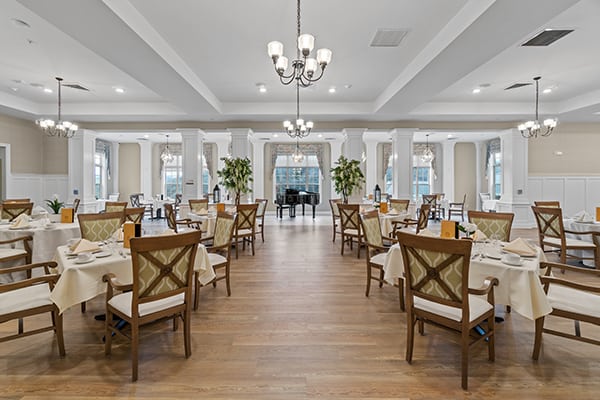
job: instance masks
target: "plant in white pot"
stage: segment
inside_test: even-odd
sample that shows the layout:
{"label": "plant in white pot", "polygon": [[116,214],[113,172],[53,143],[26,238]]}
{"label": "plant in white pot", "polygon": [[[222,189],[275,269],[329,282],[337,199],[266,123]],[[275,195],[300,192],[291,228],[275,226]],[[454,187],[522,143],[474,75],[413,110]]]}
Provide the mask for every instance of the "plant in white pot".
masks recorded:
{"label": "plant in white pot", "polygon": [[350,160],[341,155],[335,163],[337,166],[331,169],[331,176],[334,183],[335,191],[342,196],[343,203],[347,205],[349,196],[353,194],[355,190],[360,190],[365,180],[364,175],[360,168],[360,161],[356,160]]}
{"label": "plant in white pot", "polygon": [[52,210],[52,214],[49,215],[49,217],[50,221],[55,222],[60,222],[60,210],[64,207],[64,203],[60,201],[57,194],[54,194],[52,199],[51,200],[47,199],[45,201],[47,206]]}
{"label": "plant in white pot", "polygon": [[224,168],[218,171],[217,172],[223,186],[230,191],[234,193],[235,201],[236,205],[240,203],[241,195],[252,191],[249,185],[249,183],[253,181],[253,173],[250,159],[246,158],[222,158],[225,164]]}

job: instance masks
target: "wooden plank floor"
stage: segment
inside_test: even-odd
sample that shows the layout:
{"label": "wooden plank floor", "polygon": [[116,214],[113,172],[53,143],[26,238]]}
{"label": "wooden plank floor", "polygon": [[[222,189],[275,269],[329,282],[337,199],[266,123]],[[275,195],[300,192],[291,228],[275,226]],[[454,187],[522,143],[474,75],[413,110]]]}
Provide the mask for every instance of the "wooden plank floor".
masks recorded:
{"label": "wooden plank floor", "polygon": [[[460,389],[460,355],[457,336],[428,326],[425,336],[416,336],[413,365],[405,363],[406,314],[399,310],[397,291],[393,287],[373,288],[369,299],[364,296],[366,275],[364,256],[358,261],[355,251],[340,255],[339,241],[331,242],[330,217],[284,219],[280,221],[269,215],[265,243],[258,242],[254,258],[247,250],[232,266],[232,296],[227,298],[224,286],[202,288],[200,310],[192,314],[192,357],[186,360],[183,355],[182,332],[172,332],[170,322],[157,323],[142,330],[140,345],[139,382],[130,383],[130,346],[117,338],[110,359],[103,355],[103,324],[94,320],[93,315],[102,312],[104,300],[100,297],[88,302],[88,312],[82,315],[77,306],[65,312],[66,359],[58,358],[55,339],[48,333],[2,344],[0,348],[0,399],[102,399],[106,398],[177,399],[191,398],[224,399],[445,399],[468,398],[587,399],[596,398],[600,389],[600,347],[545,335],[540,362],[532,362],[533,322],[513,312],[497,328],[496,363],[488,363],[484,347],[474,347],[470,360],[469,393]],[[0,328],[3,333],[15,328],[15,324],[3,324]],[[513,235],[536,236],[532,231],[516,231]],[[551,321],[552,325],[570,328],[570,324]],[[599,328],[584,326],[586,333]],[[35,325],[42,319],[35,319],[28,324]]]}

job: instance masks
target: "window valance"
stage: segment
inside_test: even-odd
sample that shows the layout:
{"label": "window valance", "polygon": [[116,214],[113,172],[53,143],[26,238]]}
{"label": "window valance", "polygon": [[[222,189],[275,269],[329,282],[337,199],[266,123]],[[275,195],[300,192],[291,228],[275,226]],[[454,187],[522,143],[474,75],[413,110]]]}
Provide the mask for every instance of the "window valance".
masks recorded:
{"label": "window valance", "polygon": [[[300,144],[300,148],[301,152],[305,155],[312,155],[316,156],[319,167],[322,173],[324,172],[323,157],[324,152],[325,148],[325,144],[319,143],[308,143],[306,144]],[[275,168],[277,156],[280,155],[290,155],[294,154],[296,147],[296,143],[285,144],[268,144],[272,147],[271,158],[271,165],[270,174],[272,174]]]}

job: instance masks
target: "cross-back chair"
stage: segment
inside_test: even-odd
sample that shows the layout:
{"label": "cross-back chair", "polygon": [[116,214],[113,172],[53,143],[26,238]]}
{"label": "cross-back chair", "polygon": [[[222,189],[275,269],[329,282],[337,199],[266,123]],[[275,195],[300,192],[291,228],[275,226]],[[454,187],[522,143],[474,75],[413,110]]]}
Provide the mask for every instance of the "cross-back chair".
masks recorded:
{"label": "cross-back chair", "polygon": [[154,211],[153,204],[151,203],[146,203],[142,204],[143,200],[143,194],[139,193],[135,193],[135,194],[130,195],[130,201],[131,205],[135,208],[144,207],[147,214],[149,214],[150,218],[153,219],[154,217]]}
{"label": "cross-back chair", "polygon": [[[231,214],[224,212],[218,212],[213,236],[202,238],[201,242],[206,243],[211,242],[206,247],[212,267],[216,275],[212,282],[214,288],[217,282],[224,279],[226,282],[227,295],[231,296],[230,279],[231,248],[237,219],[237,214]],[[199,303],[199,290],[201,285],[199,281],[199,272],[195,272],[195,280],[196,284],[194,310],[197,310]],[[221,269],[224,269],[224,273],[218,274]]]}
{"label": "cross-back chair", "polygon": [[[439,219],[439,215],[440,214],[436,215],[437,207],[437,195],[435,194],[423,194],[422,196],[422,200],[423,200],[422,204],[426,204],[430,206],[430,210],[431,218],[435,219]],[[429,215],[428,213],[428,217],[429,219]]]}
{"label": "cross-back chair", "polygon": [[264,221],[266,209],[268,203],[268,199],[255,199],[255,201],[258,205],[256,220],[257,221],[256,226],[256,235],[260,234],[262,242],[264,242],[264,228],[265,230]]}
{"label": "cross-back chair", "polygon": [[339,203],[338,206],[340,216],[341,236],[342,243],[341,244],[341,255],[345,254],[344,253],[345,246],[347,243],[352,251],[354,242],[357,244],[357,258],[360,258],[360,252],[362,244],[362,236],[363,236],[359,218],[360,206],[357,204],[345,204]]}
{"label": "cross-back chair", "polygon": [[7,219],[11,221],[18,217],[19,215],[23,214],[27,215],[31,215],[33,204],[32,202],[27,203],[25,202],[5,202],[2,204],[1,215],[1,219]]}
{"label": "cross-back chair", "polygon": [[506,242],[510,241],[510,237],[513,219],[514,219],[514,213],[492,213],[480,211],[468,210],[468,221],[476,225],[479,230],[485,234],[488,238],[492,238]]}
{"label": "cross-back chair", "polygon": [[123,210],[119,212],[93,213],[83,214],[78,214],[78,219],[80,228],[81,238],[94,242],[104,241],[110,239],[113,234],[118,230],[119,230],[124,221],[124,215]]}
{"label": "cross-back chair", "polygon": [[392,221],[393,228],[391,236],[395,237],[396,232],[401,229],[410,233],[417,234],[422,230],[426,229],[428,225],[428,221],[431,205],[424,203],[420,207],[418,217],[417,219],[413,219],[407,218],[402,221]]}
{"label": "cross-back chair", "polygon": [[201,210],[208,211],[208,198],[203,198],[201,199],[189,199],[188,202],[190,207],[190,211],[194,213],[197,213],[201,211]]}
{"label": "cross-back chair", "polygon": [[177,219],[172,204],[166,203],[164,205],[165,215],[167,222],[168,227],[176,233],[180,232],[179,231],[179,226],[185,227],[184,230],[187,228],[192,228],[200,231],[199,223],[186,218],[187,219]]}
{"label": "cross-back chair", "polygon": [[556,207],[560,208],[560,201],[534,201],[534,205],[537,207]]}
{"label": "cross-back chair", "polygon": [[28,203],[32,201],[28,198],[17,198],[15,199],[7,199],[3,200],[3,203]]}
{"label": "cross-back chair", "polygon": [[[60,357],[65,357],[65,352],[63,332],[63,319],[57,307],[50,298],[50,294],[59,276],[50,272],[57,267],[56,262],[49,261],[40,263],[23,265],[0,269],[0,275],[26,275],[27,279],[0,284],[0,324],[18,319],[18,333],[0,337],[0,343],[52,330],[56,336]],[[51,313],[51,325],[41,327],[36,323],[36,328],[28,331],[24,330],[23,320],[28,317],[46,313]],[[32,277],[32,271],[38,268],[43,269],[44,275]]]}
{"label": "cross-back chair", "polygon": [[242,242],[242,249],[245,250],[246,241],[251,247],[253,257],[255,254],[255,236],[256,219],[258,207],[257,203],[253,204],[241,204],[237,206],[237,220],[234,235],[235,250],[236,254],[236,260],[238,257],[238,253],[239,243]]}
{"label": "cross-back chair", "polygon": [[[600,267],[600,253],[599,249],[600,243],[600,232],[591,231],[577,232],[568,231],[564,229],[562,211],[560,207],[540,207],[532,206],[532,210],[534,214],[538,229],[540,247],[545,251],[545,246],[559,250],[561,263],[566,264],[567,258],[571,258],[579,260],[593,259],[596,268]],[[572,254],[568,254],[568,250],[584,250],[593,251],[594,255],[593,258]],[[590,242],[575,238],[567,237],[566,234],[571,234],[579,236],[591,235],[591,240]]]}
{"label": "cross-back chair", "polygon": [[110,356],[113,334],[128,337],[117,327],[118,321],[113,321],[114,314],[131,325],[131,333],[132,381],[138,380],[138,348],[140,326],[165,318],[173,318],[173,331],[178,329],[178,318],[182,319],[184,326],[184,336],[185,358],[191,356],[191,331],[192,285],[195,258],[201,233],[196,230],[184,234],[136,238],[130,240],[132,263],[133,279],[131,284],[124,284],[118,281],[113,273],[106,274],[103,279],[107,284],[105,330],[105,354]]}
{"label": "cross-back chair", "polygon": [[[380,289],[385,282],[384,277],[384,272],[383,268],[387,252],[391,243],[389,238],[384,238],[381,232],[381,225],[378,211],[374,210],[360,214],[360,219],[363,236],[366,247],[366,254],[367,280],[365,296],[369,297],[371,282],[373,280],[379,283]],[[399,290],[400,309],[404,311],[405,307],[404,302],[404,292],[403,288],[404,284],[400,277],[396,285]],[[375,274],[372,273],[375,269]]]}
{"label": "cross-back chair", "polygon": [[333,231],[333,242],[335,242],[336,236],[337,235],[341,235],[340,217],[338,205],[343,201],[340,199],[329,199],[329,203],[331,210],[332,215]]}
{"label": "cross-back chair", "polygon": [[448,220],[451,220],[453,214],[461,217],[461,221],[464,221],[464,212],[467,195],[468,194],[464,194],[462,201],[463,202],[453,202],[449,203],[448,208]]}
{"label": "cross-back chair", "polygon": [[126,208],[128,203],[126,202],[116,202],[108,201],[106,202],[105,203],[105,209],[104,211],[108,213],[111,212],[124,212]]}
{"label": "cross-back chair", "polygon": [[391,210],[396,210],[397,213],[407,212],[409,207],[410,201],[409,199],[390,199],[389,201]]}
{"label": "cross-back chair", "polygon": [[[31,264],[32,260],[32,245],[33,237],[28,235],[0,241],[0,268],[5,265],[10,266],[14,266],[18,263],[23,264]],[[4,278],[9,281],[13,278],[9,276],[9,278]],[[2,283],[3,279],[0,279],[0,283]]]}
{"label": "cross-back chair", "polygon": [[[467,240],[444,239],[420,236],[404,233],[400,231],[397,235],[402,253],[406,285],[407,335],[406,361],[412,363],[414,340],[414,328],[418,321],[420,334],[424,335],[424,322],[431,323],[461,333],[461,361],[462,389],[468,390],[468,362],[470,345],[487,340],[489,361],[495,361],[494,340],[494,304],[493,287],[499,283],[496,278],[488,277],[480,289],[469,289],[469,270],[472,242]],[[481,336],[471,334],[473,328],[485,322],[488,330]]]}
{"label": "cross-back chair", "polygon": [[137,207],[133,208],[129,207],[125,209],[124,213],[125,217],[125,221],[130,221],[136,223],[142,223],[145,212],[145,208],[143,207]]}

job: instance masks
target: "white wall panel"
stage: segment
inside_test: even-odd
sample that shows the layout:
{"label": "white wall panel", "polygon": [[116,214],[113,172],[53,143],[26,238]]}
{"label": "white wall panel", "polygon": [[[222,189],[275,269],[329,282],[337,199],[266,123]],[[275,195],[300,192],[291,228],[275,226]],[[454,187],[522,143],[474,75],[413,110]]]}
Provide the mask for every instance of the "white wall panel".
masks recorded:
{"label": "white wall panel", "polygon": [[542,191],[542,199],[532,199],[532,201],[539,200],[559,200],[563,205],[564,201],[564,186],[565,178],[560,177],[558,178],[546,178],[543,180]]}
{"label": "white wall panel", "polygon": [[563,215],[571,216],[582,210],[586,209],[586,178],[573,178],[571,179],[565,178],[564,185],[564,201],[562,205],[563,211]]}
{"label": "white wall panel", "polygon": [[50,199],[54,194],[58,194],[60,201],[66,201],[67,197],[68,183],[68,179],[67,175],[22,174],[12,174],[10,183],[7,186],[7,198],[29,198],[34,202],[34,206],[40,205],[45,208],[45,199]]}

